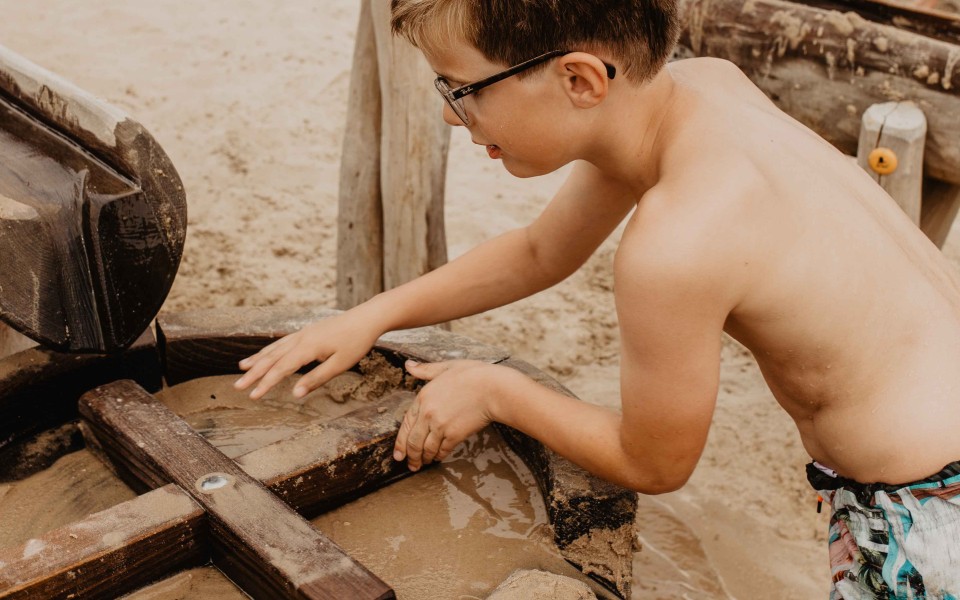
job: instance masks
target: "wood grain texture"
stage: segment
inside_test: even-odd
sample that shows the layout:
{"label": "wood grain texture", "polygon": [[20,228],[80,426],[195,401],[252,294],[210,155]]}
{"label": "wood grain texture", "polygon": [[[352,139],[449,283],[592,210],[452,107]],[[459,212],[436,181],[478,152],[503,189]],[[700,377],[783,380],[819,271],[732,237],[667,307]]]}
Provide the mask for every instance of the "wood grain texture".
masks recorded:
{"label": "wood grain texture", "polygon": [[[3,194],[7,210],[0,206],[0,249],[15,262],[0,273],[0,317],[21,332],[56,349],[80,352],[114,352],[130,345],[155,316],[170,289],[181,258],[186,230],[186,204],[182,183],[165,153],[145,129],[120,111],[0,45],[0,145],[6,147],[18,138],[43,145],[43,154],[62,166],[61,187],[71,193],[36,194],[54,184],[58,178],[36,173],[37,162],[20,153],[21,161],[4,159],[0,173],[0,188],[9,183]],[[85,170],[90,180],[79,180],[75,191],[66,179]],[[60,211],[51,210],[47,197],[62,204]],[[84,160],[85,169],[74,168]]]}
{"label": "wood grain texture", "polygon": [[[925,175],[960,184],[960,122],[953,117],[960,109],[960,70],[955,68],[960,47],[954,33],[939,39],[898,27],[910,20],[891,12],[890,21],[898,26],[872,21],[858,14],[860,5],[873,6],[872,2],[821,2],[816,6],[781,0],[680,0],[684,23],[680,43],[694,55],[722,57],[736,63],[779,107],[818,133],[846,154],[855,155],[860,127],[860,116],[870,105],[891,101],[914,101],[929,119],[925,153]],[[942,22],[944,31],[957,31],[956,20],[933,16],[924,17],[925,22]]]}
{"label": "wood grain texture", "polygon": [[[857,152],[858,163],[894,200],[913,222],[919,226],[921,214],[924,146],[926,135],[926,120],[922,111],[913,104],[904,102],[891,102],[873,105],[864,112]],[[885,175],[876,172],[869,166],[869,154],[877,148],[889,149],[897,157],[897,167],[893,172]]]}
{"label": "wood grain texture", "polygon": [[420,52],[403,39],[393,35],[390,29],[390,0],[363,0],[371,3],[377,50],[382,105],[381,134],[381,192],[383,212],[383,289],[396,287],[446,263],[447,257],[443,211],[447,155],[451,130],[441,119],[442,100],[433,85],[434,75]]}
{"label": "wood grain texture", "polygon": [[[80,593],[85,598],[112,598],[191,565],[205,562],[211,557],[205,512],[180,487],[170,483],[139,497],[42,536],[28,544],[0,549],[0,598],[61,598]],[[413,473],[390,457],[402,414],[411,398],[410,393],[397,393],[378,402],[237,458],[237,463],[251,476],[258,479],[288,504],[309,518]],[[149,489],[128,467],[107,463],[137,489]],[[88,444],[111,461],[127,461],[101,447],[98,438],[88,436]]]}
{"label": "wood grain texture", "polygon": [[202,508],[177,486],[171,484],[16,546],[0,549],[0,598],[7,600],[63,599],[76,598],[109,600],[177,570],[201,564],[210,560],[206,516]]}
{"label": "wood grain texture", "polygon": [[[171,480],[186,491],[208,512],[214,563],[247,592],[257,598],[324,599],[346,598],[369,599],[394,598],[392,590],[328,539],[234,462],[224,456],[161,403],[131,381],[119,381],[95,389],[82,396],[80,403],[81,413],[106,450],[126,456],[124,465],[151,485]],[[204,481],[220,480],[223,486],[206,489]]]}
{"label": "wood grain texture", "polygon": [[361,1],[360,13],[352,67],[339,184],[337,243],[337,308],[349,309],[383,291],[383,220],[380,181],[381,97],[376,43],[370,1]]}

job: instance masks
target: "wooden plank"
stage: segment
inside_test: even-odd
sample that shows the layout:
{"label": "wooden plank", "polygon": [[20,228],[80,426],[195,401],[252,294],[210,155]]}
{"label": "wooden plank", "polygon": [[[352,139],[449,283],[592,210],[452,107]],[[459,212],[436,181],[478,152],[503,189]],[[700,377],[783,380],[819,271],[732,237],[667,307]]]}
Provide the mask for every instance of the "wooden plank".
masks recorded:
{"label": "wooden plank", "polygon": [[383,289],[396,287],[446,263],[447,259],[443,211],[447,153],[451,129],[441,119],[442,100],[432,84],[435,77],[422,55],[406,41],[393,35],[390,29],[390,0],[363,0],[371,3],[376,40],[381,88],[382,115],[381,124],[381,190],[383,213]]}
{"label": "wooden plank", "polygon": [[337,308],[349,309],[383,291],[383,225],[380,182],[381,107],[376,44],[370,3],[362,0],[355,44],[339,183],[337,246]]}
{"label": "wooden plank", "polygon": [[[158,338],[163,358],[165,379],[171,385],[197,377],[240,372],[237,365],[239,360],[257,352],[265,345],[314,321],[336,315],[339,311],[327,309],[308,309],[289,307],[236,308],[226,312],[218,309],[189,311],[162,315],[158,318]],[[427,362],[457,359],[473,359],[493,363],[507,358],[510,354],[505,350],[481,343],[468,337],[446,332],[436,328],[427,327],[387,333],[377,341],[375,348],[384,351],[389,359],[400,365],[405,357]]]}
{"label": "wooden plank", "polygon": [[253,597],[266,598],[316,599],[357,598],[382,599],[395,597],[391,589],[324,536],[262,485],[214,448],[177,416],[132,381],[119,381],[93,390],[81,398],[79,410],[103,445],[127,456],[126,467],[141,470],[148,481],[168,480],[181,486],[209,513],[214,563]]}
{"label": "wooden plank", "polygon": [[286,439],[251,452],[237,459],[237,464],[253,477],[259,480],[300,514],[311,518],[411,474],[404,464],[392,459],[394,442],[406,408],[415,397],[413,392],[402,391],[392,393],[368,407],[361,408],[327,423],[308,428]]}
{"label": "wooden plank", "polygon": [[[543,495],[550,522],[554,530],[554,539],[563,557],[622,598],[630,598],[630,587],[632,579],[632,562],[637,502],[636,493],[595,477],[544,446],[538,441],[516,430],[501,424],[494,424],[497,430],[531,470]],[[577,397],[555,380],[522,360],[509,359],[500,364],[516,369],[549,388],[572,397]]]}
{"label": "wooden plank", "polygon": [[15,600],[84,598],[89,599],[112,599],[177,570],[201,564],[209,560],[206,512],[177,486],[171,484],[28,541],[21,545],[0,549],[0,600]]}
{"label": "wooden plank", "polygon": [[[149,390],[159,390],[161,386],[161,367],[152,330],[148,330],[125,352],[113,355],[67,354],[36,346],[0,360],[0,480],[11,477],[14,472],[19,477],[27,475],[31,471],[24,471],[24,448],[31,438],[49,429],[58,427],[78,418],[77,401],[83,393],[94,387],[120,378],[133,379]],[[60,455],[52,452],[45,460],[33,463],[36,470],[44,468]]]}
{"label": "wooden plank", "polygon": [[0,273],[0,316],[15,328],[55,349],[88,352],[114,352],[130,345],[157,314],[170,288],[181,259],[186,227],[186,205],[183,187],[174,167],[151,135],[139,124],[120,111],[0,45],[0,166],[0,250],[8,262]]}
{"label": "wooden plank", "polygon": [[922,230],[938,248],[942,248],[946,240],[960,208],[960,186],[928,178],[924,183],[923,201],[920,225]]}
{"label": "wooden plank", "polygon": [[959,42],[945,41],[864,19],[839,2],[834,10],[781,0],[679,0],[684,22],[680,43],[691,55],[723,57],[737,64],[780,108],[821,135],[846,154],[855,155],[860,128],[860,115],[872,104],[904,100],[914,101],[927,117],[928,127],[924,162],[926,175],[960,185],[960,121],[952,117],[960,111],[960,69],[955,68]]}
{"label": "wooden plank", "polygon": [[[858,164],[888,193],[914,223],[919,225],[921,214],[924,142],[926,135],[926,120],[923,113],[913,103],[901,102],[889,102],[870,106],[863,114],[857,153]],[[875,158],[876,164],[871,164],[871,158]]]}
{"label": "wooden plank", "polygon": [[[29,544],[30,549],[45,549],[39,559],[27,550],[27,544],[0,550],[0,599],[14,598],[61,597],[82,593],[80,597],[111,598],[209,558],[205,513],[179,486],[168,484],[135,499],[44,535]],[[404,411],[412,397],[410,393],[395,394],[317,427],[309,428],[291,437],[239,457],[236,463],[307,518],[412,474],[404,465],[391,459],[393,444]],[[129,469],[108,461],[134,489],[150,489],[148,485]],[[100,446],[98,438],[87,436],[92,449]],[[119,455],[103,449],[112,461],[121,461]]]}

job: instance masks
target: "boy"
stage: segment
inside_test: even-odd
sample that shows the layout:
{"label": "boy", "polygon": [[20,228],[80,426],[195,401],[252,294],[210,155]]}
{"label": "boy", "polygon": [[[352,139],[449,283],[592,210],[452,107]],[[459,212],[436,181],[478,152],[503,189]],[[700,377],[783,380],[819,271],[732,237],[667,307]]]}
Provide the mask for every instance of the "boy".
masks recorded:
{"label": "boy", "polygon": [[406,459],[411,469],[445,457],[462,439],[495,420],[517,428],[599,476],[648,495],[676,490],[688,480],[703,450],[717,395],[721,336],[724,330],[752,351],[776,399],[795,421],[813,462],[807,475],[831,504],[832,598],[960,596],[960,468],[960,339],[960,280],[945,259],[871,179],[830,145],[776,108],[733,64],[696,58],[665,65],[679,30],[672,0],[558,2],[545,0],[393,0],[393,28],[420,48],[436,73],[447,123],[468,128],[474,141],[518,177],[538,176],[577,160],[568,180],[535,223],[490,241],[432,273],[274,343],[240,364],[247,372],[236,384],[257,399],[281,379],[314,359],[324,362],[300,380],[294,392],[301,396],[357,362],[383,332],[451,320],[497,307],[543,290],[572,274],[631,211],[615,260],[615,297],[621,332],[621,415],[556,394],[506,367],[466,361],[407,365],[410,374],[429,381],[407,413],[396,442],[396,460]]}

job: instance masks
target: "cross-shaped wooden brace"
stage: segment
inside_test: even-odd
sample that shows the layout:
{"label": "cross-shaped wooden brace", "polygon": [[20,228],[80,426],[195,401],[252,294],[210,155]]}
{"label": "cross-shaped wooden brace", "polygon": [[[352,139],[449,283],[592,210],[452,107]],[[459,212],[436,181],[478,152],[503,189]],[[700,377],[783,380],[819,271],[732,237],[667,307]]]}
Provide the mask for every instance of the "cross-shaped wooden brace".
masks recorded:
{"label": "cross-shaped wooden brace", "polygon": [[[358,410],[235,459],[227,459],[137,385],[129,381],[105,385],[86,395],[80,407],[91,434],[87,440],[109,455],[120,477],[143,495],[10,548],[0,548],[0,599],[68,598],[111,598],[191,566],[212,561],[252,596],[276,598],[391,598],[390,589],[343,553],[294,513],[311,517],[409,474],[403,465],[392,460],[392,445],[406,404],[413,398],[412,392],[393,392]],[[597,481],[518,432],[500,426],[499,431],[533,471],[543,493],[559,550],[574,563],[588,567],[622,596],[628,596],[629,553],[600,553],[593,559],[575,549],[594,537],[629,546],[635,507],[629,493]],[[236,361],[276,338],[333,313],[326,311],[293,312],[273,309],[243,309],[232,311],[200,311],[169,316],[157,323],[163,377],[172,384],[199,376],[236,372]],[[0,363],[0,414],[19,416],[18,427],[24,429],[62,402],[63,391],[47,396],[51,385],[59,390],[109,381],[109,373],[122,370],[89,371],[101,363],[32,349]],[[421,361],[472,358],[510,365],[553,387],[558,384],[528,365],[462,336],[434,330],[416,330],[380,339],[377,349],[389,357],[411,357]]]}

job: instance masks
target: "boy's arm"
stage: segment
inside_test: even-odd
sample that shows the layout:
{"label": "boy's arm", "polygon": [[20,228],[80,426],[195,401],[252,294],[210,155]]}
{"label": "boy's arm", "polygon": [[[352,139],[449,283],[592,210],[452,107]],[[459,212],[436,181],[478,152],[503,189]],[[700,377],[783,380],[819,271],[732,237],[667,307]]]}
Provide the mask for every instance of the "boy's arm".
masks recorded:
{"label": "boy's arm", "polygon": [[511,231],[479,246],[452,262],[415,280],[383,293],[343,314],[314,324],[265,348],[239,364],[246,373],[235,385],[241,390],[259,382],[251,394],[253,398],[261,397],[280,380],[312,361],[319,360],[323,363],[300,380],[294,393],[300,396],[321,385],[362,358],[380,335],[388,331],[438,323],[485,311],[534,294],[566,278],[582,264],[635,205],[635,200],[625,188],[602,178],[592,165],[582,162],[575,165],[570,177],[537,220],[527,227]]}
{"label": "boy's arm", "polygon": [[717,397],[722,328],[736,301],[737,278],[724,265],[731,256],[713,251],[682,233],[628,231],[617,257],[617,307],[622,336],[621,391],[623,415],[561,395],[503,367],[464,363],[409,366],[410,373],[432,380],[420,394],[397,439],[397,458],[407,457],[414,469],[432,458],[443,458],[458,442],[491,419],[506,424],[535,437],[555,451],[601,477],[644,493],[661,493],[679,488],[689,477],[702,453]]}

